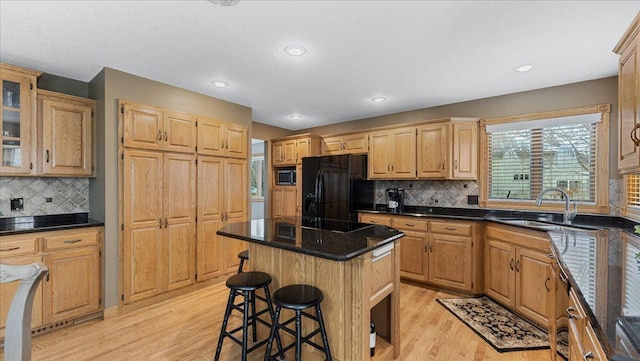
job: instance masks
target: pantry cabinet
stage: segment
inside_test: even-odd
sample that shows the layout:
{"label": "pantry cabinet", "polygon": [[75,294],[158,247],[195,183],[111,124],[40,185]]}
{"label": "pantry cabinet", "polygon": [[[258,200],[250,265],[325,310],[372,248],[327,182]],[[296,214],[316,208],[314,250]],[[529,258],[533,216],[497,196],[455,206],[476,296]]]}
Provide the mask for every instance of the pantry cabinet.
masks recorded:
{"label": "pantry cabinet", "polygon": [[133,302],[195,283],[195,207],[196,203],[195,172],[195,156],[191,155],[133,150],[125,150],[123,173],[124,184],[123,210],[124,246],[122,255],[124,267],[124,289],[123,298],[125,303]]}
{"label": "pantry cabinet", "polygon": [[196,119],[193,115],[170,111],[147,105],[120,100],[120,111],[124,120],[123,132],[121,141],[124,147],[151,150],[159,150],[184,153],[195,153],[197,141]]}
{"label": "pantry cabinet", "polygon": [[416,133],[417,131],[415,127],[405,127],[378,131],[370,133],[370,145],[368,165],[369,179],[416,179]]}
{"label": "pantry cabinet", "polygon": [[[5,264],[22,265],[42,261],[49,269],[47,276],[43,278],[35,293],[32,310],[32,330],[56,328],[56,324],[72,323],[77,319],[99,316],[103,308],[102,301],[102,271],[101,252],[103,233],[103,227],[85,227],[66,230],[20,234],[0,237],[0,256]],[[17,290],[19,282],[0,284],[0,337],[4,337],[4,330],[10,304]]]}
{"label": "pantry cabinet", "polygon": [[640,61],[638,49],[640,45],[640,14],[634,20],[613,50],[619,56],[618,91],[618,100],[619,104],[618,111],[619,120],[618,129],[618,167],[621,173],[637,173],[640,167]]}
{"label": "pantry cabinet", "polygon": [[38,166],[39,174],[46,176],[90,176],[95,175],[95,168],[93,162],[95,150],[94,141],[94,119],[96,102],[93,100],[46,91],[39,89],[37,93],[38,109],[38,122],[40,126],[38,137],[38,149],[39,159]]}
{"label": "pantry cabinet", "polygon": [[217,235],[216,232],[226,224],[245,221],[248,215],[246,202],[237,200],[246,199],[248,193],[246,189],[247,179],[246,160],[229,159],[206,156],[198,156],[198,193],[197,212],[198,216],[197,259],[198,283],[237,269],[239,262],[237,255],[240,251],[246,249],[246,245],[242,242]]}
{"label": "pantry cabinet", "polygon": [[0,79],[2,83],[2,110],[0,114],[0,139],[2,146],[2,161],[0,165],[0,173],[4,175],[28,175],[36,173],[36,90],[37,78],[41,73],[26,69],[0,63]]}
{"label": "pantry cabinet", "polygon": [[535,321],[540,325],[548,325],[550,314],[549,305],[551,274],[550,246],[546,233],[536,232],[541,235],[527,234],[525,230],[519,229],[515,230],[495,225],[488,225],[486,229],[485,252],[485,293],[500,303],[517,311]]}
{"label": "pantry cabinet", "polygon": [[348,134],[326,137],[323,138],[322,143],[322,155],[360,154],[367,153],[369,148],[368,141],[368,133],[356,133],[354,134]]}
{"label": "pantry cabinet", "polygon": [[247,127],[220,121],[208,118],[197,118],[197,154],[247,159],[248,142]]}

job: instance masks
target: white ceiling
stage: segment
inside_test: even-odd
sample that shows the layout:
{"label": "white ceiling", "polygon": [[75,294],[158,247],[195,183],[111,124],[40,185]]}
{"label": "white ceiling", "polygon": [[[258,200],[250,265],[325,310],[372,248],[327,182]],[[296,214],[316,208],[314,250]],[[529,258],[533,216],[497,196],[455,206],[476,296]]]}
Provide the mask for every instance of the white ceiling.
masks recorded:
{"label": "white ceiling", "polygon": [[[640,1],[275,1],[240,0],[236,6],[219,6],[205,0],[171,1],[0,1],[0,61],[88,82],[105,66],[250,107],[255,121],[295,130],[327,124],[611,76],[617,73],[617,56],[611,50],[640,9]],[[307,53],[297,58],[286,55],[283,50],[288,43],[306,46]],[[513,68],[523,64],[533,64],[534,69],[526,73],[516,73]],[[231,85],[220,90],[209,83],[215,79],[227,81]],[[373,96],[386,96],[388,100],[380,104],[370,101]],[[303,115],[301,120],[289,119],[292,114]]]}

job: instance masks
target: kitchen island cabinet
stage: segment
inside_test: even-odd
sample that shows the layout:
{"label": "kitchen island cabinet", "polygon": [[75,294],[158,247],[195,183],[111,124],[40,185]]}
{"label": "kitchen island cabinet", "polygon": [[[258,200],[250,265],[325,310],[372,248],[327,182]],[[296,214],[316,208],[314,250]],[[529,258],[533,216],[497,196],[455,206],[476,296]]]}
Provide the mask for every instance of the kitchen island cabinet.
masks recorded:
{"label": "kitchen island cabinet", "polygon": [[[302,218],[276,218],[229,224],[217,233],[223,236],[248,241],[250,254],[249,268],[253,271],[262,271],[271,275],[274,290],[287,285],[303,283],[320,288],[325,296],[321,304],[333,359],[343,361],[361,361],[369,358],[369,324],[374,321],[379,336],[377,346],[383,349],[376,353],[374,360],[392,360],[398,358],[400,353],[399,312],[399,257],[401,232],[389,227],[330,220]],[[315,352],[303,348],[303,360],[306,352]]]}

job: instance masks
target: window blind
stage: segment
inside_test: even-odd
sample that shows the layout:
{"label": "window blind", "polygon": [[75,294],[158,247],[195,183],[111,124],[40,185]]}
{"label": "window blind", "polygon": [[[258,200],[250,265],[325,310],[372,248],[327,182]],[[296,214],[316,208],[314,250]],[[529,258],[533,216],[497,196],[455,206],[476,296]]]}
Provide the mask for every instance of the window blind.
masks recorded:
{"label": "window blind", "polygon": [[635,316],[640,315],[640,306],[637,299],[640,294],[640,258],[636,258],[636,255],[640,255],[640,248],[631,242],[627,242],[624,250],[626,263],[623,267],[625,267],[625,277],[623,286],[624,290],[624,299],[622,313],[626,316]]}
{"label": "window blind", "polygon": [[626,203],[627,201],[627,206],[632,207],[640,207],[640,175],[636,174],[630,174],[626,176],[626,190],[627,196]]}
{"label": "window blind", "polygon": [[[597,123],[590,117],[585,123],[571,124],[546,124],[538,123],[538,127],[532,127],[531,121],[525,129],[493,128],[488,134],[489,199],[534,200],[542,189],[555,187],[564,189],[574,201],[595,202],[596,178],[596,151]],[[550,192],[545,195],[545,199],[561,199],[561,194]]]}

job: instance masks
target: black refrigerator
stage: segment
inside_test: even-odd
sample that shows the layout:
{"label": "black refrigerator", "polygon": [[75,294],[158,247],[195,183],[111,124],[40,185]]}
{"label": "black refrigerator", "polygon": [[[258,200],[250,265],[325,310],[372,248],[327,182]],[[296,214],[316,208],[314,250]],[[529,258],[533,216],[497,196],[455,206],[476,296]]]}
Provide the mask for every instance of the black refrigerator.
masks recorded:
{"label": "black refrigerator", "polygon": [[302,159],[302,202],[303,206],[302,215],[306,217],[332,219],[357,222],[357,209],[372,209],[374,205],[375,191],[375,182],[367,180],[367,155],[360,155],[346,154],[346,155],[307,157]]}

